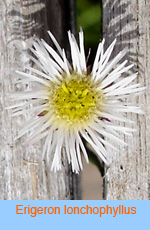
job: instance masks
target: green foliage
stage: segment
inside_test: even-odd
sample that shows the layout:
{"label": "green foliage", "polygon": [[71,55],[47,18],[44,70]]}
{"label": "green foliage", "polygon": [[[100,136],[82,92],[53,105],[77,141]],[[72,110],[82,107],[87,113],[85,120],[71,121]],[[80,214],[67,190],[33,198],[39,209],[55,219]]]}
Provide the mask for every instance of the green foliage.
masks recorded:
{"label": "green foliage", "polygon": [[84,0],[77,0],[77,18],[78,30],[80,29],[80,25],[83,28],[85,36],[85,46],[91,48],[95,50],[99,41],[101,40],[101,16],[100,1]]}

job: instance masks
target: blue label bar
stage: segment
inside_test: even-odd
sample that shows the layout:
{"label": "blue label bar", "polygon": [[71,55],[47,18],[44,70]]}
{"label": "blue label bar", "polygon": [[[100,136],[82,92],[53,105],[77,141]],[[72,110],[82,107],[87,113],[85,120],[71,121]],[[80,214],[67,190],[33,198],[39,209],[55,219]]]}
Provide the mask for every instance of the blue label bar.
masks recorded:
{"label": "blue label bar", "polygon": [[144,225],[147,229],[149,226],[149,213],[150,201],[100,201],[102,200],[94,201],[53,201],[49,200],[45,201],[32,201],[1,201],[0,207],[1,225],[1,229],[45,229],[63,229],[67,230],[78,229],[93,229],[102,227],[106,229],[110,228],[115,230],[130,229],[144,229]]}

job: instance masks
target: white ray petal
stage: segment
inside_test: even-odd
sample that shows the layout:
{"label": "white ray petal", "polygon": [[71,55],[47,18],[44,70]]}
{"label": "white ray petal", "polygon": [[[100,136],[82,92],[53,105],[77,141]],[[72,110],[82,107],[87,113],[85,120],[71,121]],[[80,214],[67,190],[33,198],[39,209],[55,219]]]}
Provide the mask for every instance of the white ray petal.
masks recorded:
{"label": "white ray petal", "polygon": [[101,80],[105,78],[105,77],[116,65],[126,54],[127,53],[127,49],[122,50],[124,51],[119,52],[119,54],[117,54],[117,55],[108,65],[104,70],[103,72],[100,72],[101,68],[100,70],[100,66],[98,71],[97,74],[97,80]]}
{"label": "white ray petal", "polygon": [[105,137],[110,138],[108,139],[112,140],[117,143],[122,145],[127,146],[127,144],[123,141],[111,133],[110,134],[110,129],[109,132],[105,131],[107,130],[103,128],[99,129],[97,125],[97,128],[96,126],[92,127],[101,135],[103,135]]}
{"label": "white ray petal", "polygon": [[100,119],[101,118],[102,118],[106,119],[119,121],[131,123],[135,123],[134,122],[126,118],[127,117],[119,116],[118,114],[114,115],[116,114],[111,114],[107,112],[99,112]]}
{"label": "white ray petal", "polygon": [[[111,144],[107,141],[108,140],[103,139],[100,135],[99,138],[101,142],[105,147],[109,147],[116,151],[120,151],[118,149]],[[93,128],[92,126],[91,128]]]}
{"label": "white ray petal", "polygon": [[123,67],[127,64],[128,60],[126,60],[124,61],[115,68],[111,73],[112,74],[114,74],[120,71],[122,71]]}
{"label": "white ray petal", "polygon": [[46,72],[52,77],[50,78],[54,78],[55,80],[56,76],[60,78],[62,77],[60,73],[62,73],[62,69],[58,66],[56,62],[54,62],[51,58],[47,58],[40,53],[39,53],[33,49],[31,47],[31,50],[36,56],[41,63],[43,67],[41,67],[43,71],[44,68],[44,73],[46,69]]}
{"label": "white ray petal", "polygon": [[115,74],[115,75],[107,77],[103,82],[102,80],[102,82],[99,88],[98,87],[99,90],[104,89],[104,91],[106,86],[107,88],[107,85],[109,89],[109,86],[109,85],[118,79],[121,75],[118,73]]}
{"label": "white ray petal", "polygon": [[[108,86],[112,83],[116,81],[121,75],[122,73],[126,71],[130,69],[133,65],[131,65],[125,68],[124,69],[127,69],[124,71],[123,70],[122,68],[122,71],[119,71],[115,73],[111,73],[102,81],[100,87],[98,88],[103,89]],[[125,87],[120,84],[125,83],[126,85],[126,83],[128,79],[126,78],[121,81],[120,79],[119,84],[118,82],[114,85],[116,85],[118,83],[119,85],[123,87]],[[135,74],[134,75],[135,77]],[[126,82],[125,81],[126,79]]]}
{"label": "white ray petal", "polygon": [[69,140],[70,146],[70,153],[72,160],[72,166],[73,172],[74,172],[78,173],[79,171],[79,164],[78,164],[76,152],[75,147],[75,136],[71,131],[70,134],[70,142]]}
{"label": "white ray petal", "polygon": [[48,118],[42,117],[34,117],[33,121],[31,118],[28,122],[27,121],[23,129],[21,130],[20,131],[15,139],[16,140],[23,136],[24,135],[32,130],[33,130],[37,127],[42,126],[42,125],[46,120]]}
{"label": "white ray petal", "polygon": [[89,163],[89,161],[87,153],[83,143],[78,133],[76,135],[77,139],[79,142],[79,144],[84,155],[86,162]]}
{"label": "white ray petal", "polygon": [[26,140],[24,144],[26,146],[32,145],[33,144],[41,140],[46,136],[47,136],[48,132],[49,131],[45,131],[44,133],[37,134],[37,135],[32,137],[32,140],[29,136],[29,139]]}
{"label": "white ray petal", "polygon": [[101,156],[102,154],[104,158],[107,159],[109,154],[106,150],[105,148],[100,141],[99,136],[99,134],[93,131],[91,130],[93,129],[87,128],[88,133],[91,139],[99,149],[99,152],[101,152]]}
{"label": "white ray petal", "polygon": [[79,142],[76,136],[76,150],[79,164],[81,170],[83,170],[83,166],[81,158],[81,155]]}
{"label": "white ray petal", "polygon": [[50,85],[49,82],[43,79],[37,77],[28,73],[23,72],[19,71],[16,71],[17,74],[18,72],[18,74],[30,79],[31,79],[40,83],[46,86],[49,86]]}
{"label": "white ray petal", "polygon": [[106,104],[105,105],[107,109],[107,111],[114,111],[119,113],[120,112],[124,112],[122,113],[127,112],[129,112],[141,114],[145,114],[144,113],[139,107],[135,106],[127,106],[121,105],[123,106],[118,106],[114,107],[114,105],[108,104],[110,105]]}
{"label": "white ray petal", "polygon": [[124,88],[124,87],[134,80],[137,76],[137,74],[134,74],[130,76],[123,79],[116,83],[115,83],[111,86],[104,89],[105,94],[106,93],[112,91],[117,88],[120,87]]}
{"label": "white ray petal", "polygon": [[98,67],[98,63],[101,55],[102,55],[102,52],[105,41],[105,39],[103,39],[101,43],[99,43],[96,55],[93,66],[91,74],[92,74],[92,79],[94,80],[96,76],[96,72]]}
{"label": "white ray petal", "polygon": [[97,153],[106,164],[108,164],[108,162],[106,158],[106,156],[104,156],[100,150],[96,144],[95,146],[95,144],[91,138],[89,137],[85,131],[81,131],[81,134],[88,143],[95,149]]}
{"label": "white ray petal", "polygon": [[61,56],[63,56],[63,53],[61,48],[57,41],[53,35],[49,30],[48,33],[50,37],[55,45]]}
{"label": "white ray petal", "polygon": [[62,149],[64,136],[62,134],[60,130],[59,132],[57,132],[58,137],[59,139],[59,143],[58,141],[55,149],[55,151],[53,161],[51,167],[51,171],[54,170],[54,172],[61,169],[61,151]]}
{"label": "white ray petal", "polygon": [[121,95],[130,94],[133,93],[131,94],[138,92],[143,91],[147,88],[145,87],[143,87],[137,88],[142,85],[139,83],[140,84],[136,84],[122,89],[120,86],[120,88],[115,90],[108,93],[107,92],[107,96],[114,96]]}
{"label": "white ray petal", "polygon": [[79,49],[77,45],[76,41],[74,37],[69,30],[68,35],[69,40],[71,51],[71,55],[73,67],[73,69],[79,73],[80,74],[82,74],[80,63],[80,57],[79,59],[80,54],[79,53]]}
{"label": "white ray petal", "polygon": [[42,124],[42,125],[35,128],[34,127],[34,131],[33,134],[29,137],[31,138],[39,133],[41,133],[46,130],[46,129],[51,127],[52,123],[51,119],[48,119],[46,115],[45,116],[45,123]]}
{"label": "white ray petal", "polygon": [[52,136],[53,132],[52,129],[53,128],[49,129],[48,133],[44,146],[42,153],[42,160],[44,160],[46,152],[47,152],[47,156],[49,152],[49,150],[48,152],[49,146],[50,145],[51,145],[52,140]]}
{"label": "white ray petal", "polygon": [[52,127],[49,131],[49,139],[47,145],[46,157],[47,161],[48,162],[50,158],[51,152],[52,149],[53,151],[52,147],[52,143],[54,143],[53,139],[54,133],[55,133],[53,128]]}
{"label": "white ray petal", "polygon": [[105,52],[103,56],[101,58],[99,63],[98,64],[98,71],[96,75],[96,80],[100,79],[99,75],[103,75],[101,73],[104,69],[108,63],[108,61],[111,55],[113,50],[116,43],[116,39],[115,39]]}
{"label": "white ray petal", "polygon": [[84,35],[82,29],[80,29],[79,36],[80,51],[80,60],[82,71],[86,72],[86,61],[85,57],[84,44]]}
{"label": "white ray petal", "polygon": [[11,107],[7,107],[4,109],[11,109],[11,113],[13,113],[21,110],[28,109],[30,110],[30,107],[31,105],[36,107],[37,105],[41,106],[39,105],[43,105],[43,102],[45,105],[45,99],[44,101],[42,100],[37,100],[39,99],[33,100],[31,98],[31,100],[23,102],[24,103],[19,103],[15,105],[9,106]]}
{"label": "white ray petal", "polygon": [[22,107],[26,106],[30,104],[30,101],[29,103],[25,102],[23,102],[21,103],[15,104],[4,108],[7,109],[16,109],[17,108],[18,110],[18,107]]}
{"label": "white ray petal", "polygon": [[[29,67],[26,69],[34,73],[35,73],[41,77],[43,77],[48,80],[50,80],[50,82],[56,80],[57,82],[57,78],[54,78],[53,76],[53,78],[49,75],[45,74],[42,72],[34,68],[30,67]],[[49,82],[49,84],[50,84],[50,83]]]}
{"label": "white ray petal", "polygon": [[30,99],[35,99],[33,98],[42,99],[49,99],[49,96],[45,94],[45,92],[43,90],[39,91],[33,90],[32,91],[16,92],[12,93],[10,96],[10,98],[17,100]]}
{"label": "white ray petal", "polygon": [[69,141],[70,139],[69,134],[65,134],[65,140],[64,140],[66,152],[67,154],[68,162],[70,165],[71,159],[69,147]]}
{"label": "white ray petal", "polygon": [[60,56],[56,53],[54,49],[47,44],[44,40],[41,40],[42,43],[49,53],[54,59],[57,63],[63,70],[64,67],[64,63]]}
{"label": "white ray petal", "polygon": [[70,68],[68,64],[68,63],[64,49],[63,48],[63,53],[64,67],[64,71],[68,74],[66,75],[70,76],[70,73],[69,68]]}

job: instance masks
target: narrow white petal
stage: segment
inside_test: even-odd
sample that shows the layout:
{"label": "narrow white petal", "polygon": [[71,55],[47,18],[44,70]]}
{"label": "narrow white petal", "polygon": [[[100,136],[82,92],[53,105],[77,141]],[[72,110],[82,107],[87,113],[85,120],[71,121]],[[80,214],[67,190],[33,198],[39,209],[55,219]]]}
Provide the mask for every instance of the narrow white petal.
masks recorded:
{"label": "narrow white petal", "polygon": [[64,66],[64,62],[63,61],[57,53],[56,53],[54,49],[47,44],[44,40],[41,40],[42,43],[49,53],[54,59],[57,63],[63,70]]}
{"label": "narrow white petal", "polygon": [[138,92],[143,91],[147,88],[146,87],[142,87],[138,88],[141,84],[137,84],[130,86],[122,89],[120,86],[120,88],[115,90],[108,93],[107,92],[107,96],[113,96],[129,94]]}
{"label": "narrow white petal", "polygon": [[65,141],[64,139],[66,152],[67,154],[68,162],[70,165],[71,159],[69,147],[69,142],[70,138],[69,135],[65,134]]}
{"label": "narrow white petal", "polygon": [[127,52],[127,49],[122,50],[124,51],[119,52],[119,53],[108,65],[104,70],[103,72],[100,72],[100,68],[101,68],[100,66],[97,74],[97,80],[101,80],[109,73],[111,69],[113,69],[120,60],[124,57]]}
{"label": "narrow white petal", "polygon": [[[44,146],[42,153],[42,160],[44,160],[46,152],[49,152],[48,151],[48,147],[51,143],[52,139],[52,135],[53,133],[51,128],[48,132],[48,133]],[[48,154],[49,153],[47,153],[47,154]]]}
{"label": "narrow white petal", "polygon": [[118,115],[107,113],[109,112],[99,112],[99,114],[100,118],[109,119],[110,121],[113,120],[125,122],[134,123],[134,122],[130,120],[125,117],[120,116],[117,114]]}
{"label": "narrow white petal", "polygon": [[69,30],[68,34],[70,45],[71,50],[71,54],[72,62],[74,70],[78,72],[80,74],[82,74],[80,63],[79,53],[79,49],[77,45],[76,41],[73,35],[72,35],[70,31]]}
{"label": "narrow white petal", "polygon": [[97,68],[99,68],[97,73],[96,76],[96,80],[100,79],[99,78],[99,76],[104,69],[108,63],[108,61],[111,55],[113,50],[116,43],[116,39],[115,39],[105,52],[103,56],[101,58],[99,63],[98,64],[99,67]]}
{"label": "narrow white petal", "polygon": [[99,129],[98,126],[95,125],[93,128],[101,135],[103,135],[103,136],[108,138],[114,141],[119,144],[124,145],[128,145],[126,143],[117,137],[110,133],[110,129],[108,132],[103,128]]}
{"label": "narrow white petal", "polygon": [[46,129],[51,127],[52,123],[50,118],[50,120],[46,120],[47,116],[46,118],[46,114],[45,117],[46,122],[42,124],[43,125],[36,127],[38,128],[34,128],[34,132],[33,133],[30,137],[31,138],[39,133],[41,133],[46,130]]}
{"label": "narrow white petal", "polygon": [[42,71],[44,67],[44,70],[45,68],[44,73],[46,69],[46,72],[52,77],[50,78],[54,78],[55,80],[56,76],[60,78],[61,78],[61,74],[60,74],[62,71],[62,69],[58,66],[56,62],[54,62],[51,58],[47,58],[44,56],[42,55],[44,54],[39,53],[33,49],[31,47],[31,51],[37,56],[38,60],[40,60],[41,63],[43,67],[40,68],[42,68]]}
{"label": "narrow white petal", "polygon": [[[54,131],[52,127],[49,131],[49,139],[47,145],[47,149],[46,153],[47,159],[46,157],[47,161],[50,159],[50,155],[51,153],[53,140],[53,136],[55,132]],[[43,156],[44,158],[44,155]]]}
{"label": "narrow white petal", "polygon": [[33,121],[32,119],[31,119],[25,123],[25,125],[23,129],[19,132],[17,137],[14,139],[16,140],[18,139],[30,131],[35,129],[37,127],[41,126],[45,121],[46,120],[45,117],[34,117]]}
{"label": "narrow white petal", "polygon": [[49,30],[48,33],[50,37],[55,45],[61,56],[63,56],[63,53],[61,48],[57,41],[53,35]]}
{"label": "narrow white petal", "polygon": [[117,88],[121,86],[123,88],[131,82],[137,77],[137,74],[134,74],[130,76],[123,79],[118,82],[113,84],[112,86],[108,87],[105,89],[104,90],[105,93],[112,91]]}
{"label": "narrow white petal", "polygon": [[91,138],[91,139],[95,144],[99,150],[99,151],[103,157],[103,158],[107,159],[109,154],[108,153],[103,145],[100,140],[99,135],[98,133],[94,132],[94,129],[92,132],[92,129],[88,128],[87,129],[88,133]]}
{"label": "narrow white petal", "polygon": [[74,170],[77,174],[79,171],[79,164],[78,164],[76,152],[75,147],[75,136],[71,131],[70,136],[70,152],[72,160],[72,164],[73,172]]}
{"label": "narrow white petal", "polygon": [[[106,140],[100,136],[99,137],[99,138],[102,144],[104,144],[105,147],[109,147],[116,151],[120,151],[118,149],[111,144]],[[93,128],[92,126],[91,128]]]}
{"label": "narrow white petal", "polygon": [[125,60],[125,61],[118,65],[111,73],[112,74],[114,74],[120,71],[122,71],[123,67],[127,64],[128,60]]}
{"label": "narrow white petal", "polygon": [[13,109],[17,108],[18,110],[18,107],[23,107],[27,104],[28,104],[30,103],[23,102],[21,103],[15,104],[4,108],[7,109]]}
{"label": "narrow white petal", "polygon": [[87,153],[82,141],[78,133],[76,135],[77,139],[79,142],[79,144],[84,155],[86,162],[89,163],[89,161]]}
{"label": "narrow white petal", "polygon": [[124,112],[122,113],[127,112],[129,112],[141,114],[145,114],[144,113],[139,107],[135,106],[127,106],[121,105],[123,106],[118,106],[114,107],[114,105],[108,104],[110,105],[106,104],[105,107],[106,105],[107,111],[115,111],[116,112],[117,110],[118,114],[120,112]]}
{"label": "narrow white petal", "polygon": [[63,141],[64,137],[61,132],[57,132],[57,135],[59,139],[59,143],[58,141],[55,149],[55,151],[53,161],[51,167],[51,172],[52,170],[56,171],[61,169],[61,154],[63,143]]}
{"label": "narrow white petal", "polygon": [[82,71],[86,71],[86,61],[85,57],[84,44],[84,35],[82,30],[80,30],[79,35],[80,50],[80,60]]}
{"label": "narrow white petal", "polygon": [[38,134],[35,136],[34,135],[31,139],[30,137],[25,141],[24,145],[27,146],[31,145],[39,141],[40,140],[42,140],[46,135],[47,137],[48,131],[44,131],[46,132]]}
{"label": "narrow white petal", "polygon": [[49,96],[44,93],[46,92],[41,90],[41,91],[32,90],[34,91],[28,91],[20,92],[12,93],[10,96],[10,98],[17,100],[30,99],[38,98],[41,99],[49,99]]}
{"label": "narrow white petal", "polygon": [[96,72],[98,67],[98,63],[101,55],[102,53],[103,48],[105,41],[105,39],[102,39],[104,40],[100,43],[99,43],[96,55],[92,70],[91,74],[92,72],[92,79],[94,80],[96,76]]}
{"label": "narrow white petal", "polygon": [[77,154],[79,165],[81,169],[82,171],[83,169],[83,167],[81,157],[80,147],[78,139],[76,137],[76,148]]}
{"label": "narrow white petal", "polygon": [[[43,77],[48,80],[49,80],[51,81],[49,82],[54,81],[54,76],[53,78],[49,75],[45,74],[42,72],[38,70],[31,67],[28,67],[27,69],[32,72],[35,73],[41,77]],[[56,78],[55,77],[55,79],[56,79]]]}
{"label": "narrow white petal", "polygon": [[19,71],[16,71],[17,74],[18,72],[18,74],[23,76],[27,78],[29,78],[42,84],[46,86],[49,86],[50,85],[48,81],[42,79],[28,73],[23,72]]}
{"label": "narrow white petal", "polygon": [[88,135],[85,131],[81,131],[81,133],[85,140],[95,149],[97,153],[106,164],[108,164],[108,159],[107,161],[106,156],[104,156],[98,147]]}
{"label": "narrow white petal", "polygon": [[70,76],[70,73],[68,63],[64,49],[63,50],[63,54],[64,66],[64,71],[68,74],[66,75]]}
{"label": "narrow white petal", "polygon": [[110,75],[107,77],[106,78],[104,81],[103,80],[99,88],[97,89],[101,89],[99,90],[104,89],[105,89],[105,87],[109,86],[109,85],[118,79],[121,75],[122,74],[117,73],[116,74],[112,76]]}

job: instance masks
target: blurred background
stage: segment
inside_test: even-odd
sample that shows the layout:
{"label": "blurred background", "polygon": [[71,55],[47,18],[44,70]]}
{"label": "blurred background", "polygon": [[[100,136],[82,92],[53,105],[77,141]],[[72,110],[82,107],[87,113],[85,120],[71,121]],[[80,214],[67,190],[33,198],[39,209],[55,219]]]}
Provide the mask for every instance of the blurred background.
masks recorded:
{"label": "blurred background", "polygon": [[[101,25],[102,25],[101,21],[102,15],[101,9],[101,5],[99,0],[77,0],[77,28],[79,32],[81,26],[83,30],[85,38],[85,45],[86,55],[87,57],[90,49],[90,56],[89,56],[87,65],[90,67],[92,64],[94,60],[98,44],[102,37],[102,32],[101,34],[102,29]],[[102,173],[103,167],[102,162],[97,158],[95,154],[90,147],[86,145],[90,161],[89,165],[86,163],[84,159],[83,158],[83,163],[84,169],[82,173],[82,199],[85,200],[91,200],[89,199],[96,200],[103,199],[103,181],[102,177],[103,171]]]}

